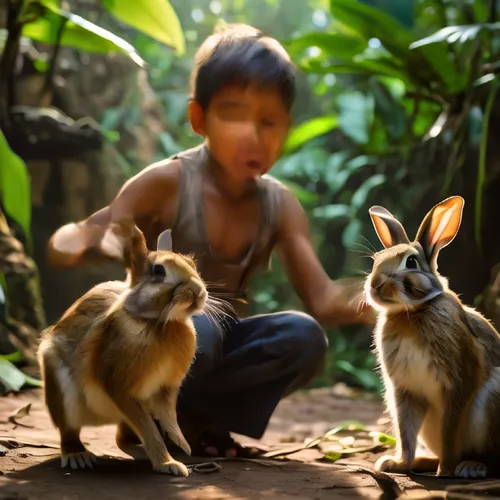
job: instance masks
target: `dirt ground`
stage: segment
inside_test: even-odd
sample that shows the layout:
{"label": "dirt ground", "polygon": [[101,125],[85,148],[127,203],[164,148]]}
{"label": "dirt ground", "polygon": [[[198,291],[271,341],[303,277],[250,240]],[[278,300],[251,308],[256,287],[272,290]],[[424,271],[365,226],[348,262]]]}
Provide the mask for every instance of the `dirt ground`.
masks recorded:
{"label": "dirt ground", "polygon": [[[276,499],[385,498],[445,498],[444,488],[449,484],[460,485],[458,481],[425,476],[392,475],[392,480],[374,479],[369,469],[378,455],[371,452],[359,453],[331,464],[320,460],[322,456],[318,449],[308,449],[285,457],[258,461],[226,460],[218,461],[221,470],[211,473],[192,472],[188,478],[177,478],[152,473],[148,463],[135,461],[120,451],[114,443],[114,429],[110,427],[84,429],[82,441],[97,455],[102,456],[96,469],[77,471],[61,469],[58,454],[58,437],[41,403],[40,390],[35,390],[0,398],[0,441],[5,447],[0,446],[0,500],[48,499],[74,500],[79,499],[150,499],[163,498],[184,500],[205,499]],[[265,436],[257,444],[270,450],[304,443],[304,439],[319,436],[344,420],[358,420],[373,430],[388,430],[388,420],[382,416],[382,403],[348,395],[345,390],[338,386],[332,389],[321,389],[295,394],[282,401],[274,415]],[[22,418],[17,426],[8,420],[10,414],[32,402],[29,415]],[[455,493],[448,492],[447,498],[476,498]],[[191,457],[186,463],[204,462],[208,460]],[[245,444],[253,441],[236,436]],[[490,492],[489,498],[500,498]]]}

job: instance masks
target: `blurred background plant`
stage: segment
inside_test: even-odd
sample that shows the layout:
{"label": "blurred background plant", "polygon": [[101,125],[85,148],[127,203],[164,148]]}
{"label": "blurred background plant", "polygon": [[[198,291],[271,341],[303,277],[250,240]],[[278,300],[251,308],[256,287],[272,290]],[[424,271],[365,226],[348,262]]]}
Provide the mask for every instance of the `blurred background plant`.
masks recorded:
{"label": "blurred background plant", "polygon": [[[4,16],[8,30],[0,67],[0,120],[15,158],[0,141],[0,173],[3,210],[21,226],[19,239],[29,247],[30,221],[30,180],[41,174],[32,161],[54,157],[42,148],[31,154],[22,138],[28,137],[27,112],[15,99],[20,76],[43,75],[39,96],[52,92],[51,98],[34,106],[65,113],[56,120],[78,133],[79,148],[112,151],[105,161],[118,167],[115,171],[95,170],[90,177],[105,181],[114,176],[120,179],[104,195],[75,209],[66,209],[76,179],[62,168],[46,182],[45,192],[59,182],[59,221],[34,235],[34,259],[41,269],[42,290],[49,322],[75,298],[66,290],[51,302],[50,296],[57,288],[43,261],[45,238],[57,224],[85,216],[115,194],[120,182],[151,163],[199,143],[186,121],[188,79],[195,50],[220,22],[245,22],[270,33],[284,44],[300,70],[297,102],[293,111],[295,124],[282,158],[270,173],[293,189],[310,218],[313,241],[326,270],[333,277],[358,275],[361,281],[370,267],[370,255],[380,248],[367,213],[368,206],[378,203],[390,209],[413,235],[425,212],[443,197],[460,193],[467,199],[463,227],[455,243],[443,252],[439,268],[466,302],[477,305],[500,326],[498,261],[500,254],[498,239],[500,172],[498,135],[500,114],[496,98],[500,64],[498,6],[497,0],[311,0],[291,3],[283,0],[108,0],[72,0],[65,5],[55,0],[9,0]],[[340,380],[376,392],[381,387],[371,351],[371,333],[365,327],[351,326],[330,330],[330,355],[326,372],[314,385],[327,385]],[[256,278],[252,304],[256,313],[302,307],[276,258],[271,272]],[[116,88],[121,76],[105,74],[107,68],[127,57],[131,62],[119,75],[140,75],[125,86]],[[51,216],[40,200],[31,207],[41,228]],[[120,98],[91,102],[90,96],[112,92]],[[65,155],[71,157],[75,143],[66,140]],[[69,99],[64,93],[72,81],[76,89]],[[88,178],[79,190],[93,193]],[[30,71],[19,68],[19,52]],[[38,113],[45,121],[55,114]],[[110,51],[125,55],[110,59]],[[80,281],[80,290],[91,283]]]}

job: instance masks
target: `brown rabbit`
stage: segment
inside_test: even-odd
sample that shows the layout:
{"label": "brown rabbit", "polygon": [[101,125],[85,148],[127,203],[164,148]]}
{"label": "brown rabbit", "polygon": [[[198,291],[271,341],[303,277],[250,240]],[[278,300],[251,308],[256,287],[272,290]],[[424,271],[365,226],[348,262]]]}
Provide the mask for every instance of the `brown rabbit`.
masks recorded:
{"label": "brown rabbit", "polygon": [[79,436],[82,427],[117,423],[116,444],[128,454],[134,455],[130,445],[138,436],[156,472],[187,476],[187,467],[172,458],[153,419],[158,418],[163,431],[189,455],[191,450],[177,423],[176,406],[178,390],[195,356],[196,338],[191,316],[204,309],[207,299],[207,291],[191,257],[173,253],[170,232],[165,230],[158,238],[157,251],[148,253],[143,233],[132,223],[113,228],[118,240],[124,243],[124,259],[128,272],[128,280],[102,283],[93,288],[72,305],[55,325],[45,331],[38,352],[43,377],[45,402],[53,422],[60,432],[62,468],[69,464],[73,468],[91,466],[96,457],[84,447]]}
{"label": "brown rabbit", "polygon": [[[437,253],[455,238],[461,223],[464,201],[460,196],[453,196],[434,206],[421,223],[415,241],[410,242],[401,223],[386,209],[375,205],[369,211],[375,229],[385,249],[375,254],[373,269],[365,284],[367,300],[380,313],[375,330],[375,347],[384,380],[386,401],[391,414],[397,441],[397,455],[381,457],[375,465],[378,470],[393,472],[436,471],[438,475],[466,477],[485,477],[500,456],[500,338],[493,326],[478,312],[462,304],[456,294],[449,290],[447,280],[437,272]],[[416,456],[417,439],[435,456]]]}

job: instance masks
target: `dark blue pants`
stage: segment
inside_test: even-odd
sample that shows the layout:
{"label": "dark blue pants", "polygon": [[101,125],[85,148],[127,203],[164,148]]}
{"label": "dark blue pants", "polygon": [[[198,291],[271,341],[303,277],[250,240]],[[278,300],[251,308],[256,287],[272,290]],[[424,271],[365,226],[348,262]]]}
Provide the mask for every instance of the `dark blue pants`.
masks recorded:
{"label": "dark blue pants", "polygon": [[229,318],[219,325],[204,315],[195,316],[194,321],[198,339],[197,356],[180,390],[178,408],[197,412],[214,424],[228,431],[259,439],[265,431],[272,413],[282,398],[307,384],[324,369],[325,359],[328,343],[325,332],[313,318],[300,312],[285,312],[276,314],[259,315],[237,320]]}

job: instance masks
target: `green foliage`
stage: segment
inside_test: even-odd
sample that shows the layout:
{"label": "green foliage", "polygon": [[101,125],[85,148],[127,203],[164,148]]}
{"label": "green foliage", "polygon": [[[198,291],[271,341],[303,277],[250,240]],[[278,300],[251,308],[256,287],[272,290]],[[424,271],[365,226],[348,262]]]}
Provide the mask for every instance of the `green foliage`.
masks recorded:
{"label": "green foliage", "polygon": [[[89,53],[104,53],[121,52],[127,55],[140,66],[144,66],[144,61],[133,46],[120,37],[80,16],[61,8],[61,2],[57,0],[22,0],[18,21],[22,26],[22,35],[35,41],[72,47]],[[185,41],[178,17],[168,0],[139,0],[132,2],[125,0],[105,0],[102,5],[116,18],[164,44],[175,48],[178,55],[183,55],[185,50]]]}
{"label": "green foliage", "polygon": [[181,56],[185,53],[185,43],[183,34],[180,23],[175,12],[170,3],[166,0],[135,0],[132,2],[129,0],[103,0],[104,7],[117,18],[140,31],[165,44],[174,47],[178,55]]}
{"label": "green foliage", "polygon": [[18,368],[4,355],[0,355],[0,387],[5,388],[6,392],[19,392],[24,386],[41,387],[42,385],[41,381],[33,378],[25,374]]}
{"label": "green foliage", "polygon": [[[453,145],[455,153],[450,160],[457,158],[466,130],[475,118],[467,112],[482,99],[484,85],[491,88],[490,96],[493,100],[496,81],[493,74],[483,75],[487,67],[495,67],[500,23],[485,23],[460,26],[448,26],[421,39],[389,15],[358,0],[331,0],[332,27],[329,33],[308,33],[289,43],[290,50],[297,55],[313,47],[319,50],[319,55],[299,57],[299,64],[306,72],[316,74],[357,75],[357,90],[344,90],[336,95],[333,108],[326,117],[316,117],[315,121],[321,123],[322,118],[337,122],[340,129],[353,142],[353,149],[362,148],[361,152],[386,157],[395,154],[405,155],[416,141],[439,138]],[[481,216],[486,178],[484,168],[489,113],[484,113],[484,119],[475,207],[476,213],[476,242],[480,243]],[[343,244],[352,243],[360,230],[359,223],[351,222]],[[443,181],[443,192],[448,188],[457,165],[450,163]],[[299,125],[300,136],[315,139],[314,127],[307,129],[307,123]],[[379,172],[373,181],[365,180],[367,190],[386,182]],[[361,206],[353,196],[351,203]],[[366,199],[362,190],[358,197]],[[479,10],[477,15],[485,14]]]}
{"label": "green foliage", "polygon": [[30,241],[31,235],[30,227],[31,223],[31,190],[30,179],[26,165],[20,157],[11,150],[1,130],[0,131],[0,197],[4,208],[7,214],[18,223],[23,230],[28,241]]}
{"label": "green foliage", "polygon": [[31,8],[37,7],[36,15],[28,16],[23,27],[22,35],[35,41],[51,44],[59,44],[92,53],[101,53],[122,52],[126,54],[140,66],[144,66],[144,62],[132,45],[112,33],[77,15],[59,8],[51,2],[45,2],[47,5],[33,3]]}
{"label": "green foliage", "polygon": [[[387,205],[402,221],[413,220],[415,207],[438,183],[442,183],[441,196],[447,196],[454,177],[459,175],[465,149],[479,148],[475,207],[476,241],[480,244],[484,191],[488,178],[486,170],[486,151],[489,124],[497,87],[494,72],[498,66],[498,22],[485,22],[488,14],[474,1],[473,19],[462,25],[446,26],[449,9],[443,17],[435,15],[424,32],[423,21],[429,13],[417,4],[414,29],[409,29],[387,13],[357,0],[330,0],[331,23],[325,30],[303,33],[286,43],[286,47],[300,68],[309,76],[314,94],[325,96],[323,112],[307,114],[291,134],[286,154],[272,171],[281,179],[290,180],[318,194],[318,206],[306,208],[310,217],[314,242],[321,260],[332,277],[369,271],[369,256],[379,247],[368,214],[368,207],[373,204]],[[373,357],[367,356],[370,341],[364,328],[343,328],[330,332],[330,357],[327,372],[374,390],[381,390],[380,380],[374,369]],[[256,295],[262,311],[298,306],[296,300],[285,293],[286,279],[279,265],[275,265],[272,278],[259,280],[260,293]],[[434,164],[433,156],[438,148],[450,151],[448,163]],[[462,19],[461,5],[452,6],[456,21]],[[441,1],[424,3],[438,13]],[[326,377],[317,383],[327,383]]]}
{"label": "green foliage", "polygon": [[314,118],[302,124],[294,129],[289,135],[285,148],[286,151],[291,152],[310,140],[328,132],[329,132],[338,126],[338,120],[333,116],[323,116],[325,117]]}

